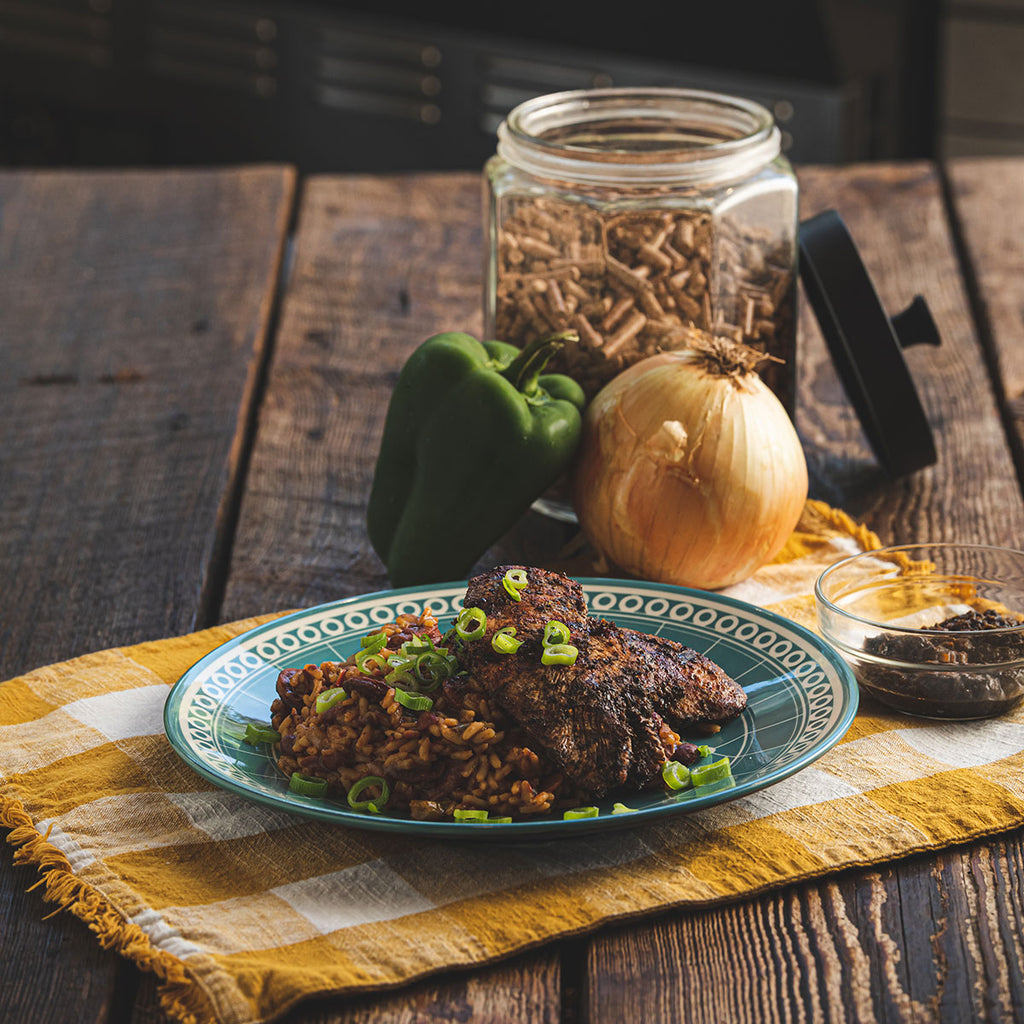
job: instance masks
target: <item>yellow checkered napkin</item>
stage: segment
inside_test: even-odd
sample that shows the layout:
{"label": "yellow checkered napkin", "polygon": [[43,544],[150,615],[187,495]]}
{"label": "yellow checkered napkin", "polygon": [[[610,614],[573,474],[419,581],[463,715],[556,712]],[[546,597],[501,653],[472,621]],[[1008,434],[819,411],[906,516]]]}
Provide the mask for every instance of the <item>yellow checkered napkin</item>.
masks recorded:
{"label": "yellow checkered napkin", "polygon": [[[258,805],[211,786],[179,761],[162,733],[162,708],[169,688],[201,655],[262,620],[249,620],[179,638],[105,651],[39,670],[0,685],[0,816],[20,859],[38,865],[43,896],[86,920],[102,942],[159,974],[164,1007],[180,1021],[267,1021],[306,996],[391,987],[432,972],[489,961],[556,937],[579,933],[614,919],[679,906],[707,905],[855,865],[871,864],[1017,826],[1024,810],[1024,710],[984,722],[940,724],[891,715],[865,704],[844,741],[810,767],[760,793],[642,827],[563,841],[509,846],[396,837],[312,821]],[[798,529],[779,559],[728,593],[814,626],[812,584],[825,565],[879,542],[840,512],[809,502]]]}

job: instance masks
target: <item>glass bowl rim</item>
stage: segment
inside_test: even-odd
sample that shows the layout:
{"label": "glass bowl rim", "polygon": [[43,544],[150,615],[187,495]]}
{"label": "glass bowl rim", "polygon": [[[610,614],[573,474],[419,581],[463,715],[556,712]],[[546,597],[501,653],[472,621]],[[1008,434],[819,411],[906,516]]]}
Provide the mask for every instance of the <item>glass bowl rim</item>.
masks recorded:
{"label": "glass bowl rim", "polygon": [[[943,630],[893,625],[853,613],[832,601],[823,591],[823,583],[827,576],[857,560],[902,552],[919,551],[926,549],[937,551],[959,551],[979,553],[995,553],[1017,557],[1024,569],[1024,550],[996,545],[952,542],[920,542],[885,546],[855,553],[838,560],[827,567],[819,574],[814,585],[814,595],[816,606],[850,622],[857,623],[894,635],[955,637],[980,635],[1001,636],[1024,633],[1024,620],[1015,625],[983,630]],[[944,671],[984,667],[980,665],[955,665],[943,666]],[[1002,666],[1014,662],[995,662],[988,664]],[[914,667],[922,667],[914,663],[907,663]],[[894,660],[886,664],[898,664]]]}

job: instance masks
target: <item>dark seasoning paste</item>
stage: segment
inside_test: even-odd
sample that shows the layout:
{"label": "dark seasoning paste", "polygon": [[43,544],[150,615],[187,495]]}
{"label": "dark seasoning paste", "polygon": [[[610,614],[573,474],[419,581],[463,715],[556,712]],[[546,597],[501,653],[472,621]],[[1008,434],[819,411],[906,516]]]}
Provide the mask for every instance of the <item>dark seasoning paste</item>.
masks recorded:
{"label": "dark seasoning paste", "polygon": [[[1024,664],[1012,664],[1024,661],[1024,616],[1000,614],[990,609],[982,612],[975,610],[947,618],[925,630],[949,632],[948,638],[926,632],[898,635],[881,634],[865,638],[864,652],[879,658],[927,667],[922,672],[865,662],[860,666],[859,681],[867,690],[892,707],[912,713],[939,718],[980,718],[1002,713],[1017,703],[1024,694]],[[984,670],[972,671],[970,666],[989,666]],[[949,671],[937,670],[936,666],[949,666]]]}

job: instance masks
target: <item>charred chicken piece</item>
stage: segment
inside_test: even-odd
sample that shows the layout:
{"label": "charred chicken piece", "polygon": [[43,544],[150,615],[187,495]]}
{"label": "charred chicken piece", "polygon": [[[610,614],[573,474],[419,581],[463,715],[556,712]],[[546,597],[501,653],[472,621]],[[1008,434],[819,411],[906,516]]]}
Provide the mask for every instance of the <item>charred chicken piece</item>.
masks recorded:
{"label": "charred chicken piece", "polygon": [[[619,788],[642,789],[658,782],[662,765],[675,754],[670,730],[693,730],[727,723],[744,711],[747,697],[741,687],[708,657],[672,640],[621,628],[603,619],[589,617],[581,584],[561,574],[529,567],[502,565],[469,580],[464,606],[481,608],[487,615],[486,636],[466,644],[459,661],[569,778],[596,798]],[[579,652],[573,665],[544,665],[541,661],[543,629],[552,618],[565,623]],[[512,655],[495,652],[490,641],[495,630],[512,625],[523,645]],[[529,580],[517,603],[501,583],[507,569],[524,569]]]}

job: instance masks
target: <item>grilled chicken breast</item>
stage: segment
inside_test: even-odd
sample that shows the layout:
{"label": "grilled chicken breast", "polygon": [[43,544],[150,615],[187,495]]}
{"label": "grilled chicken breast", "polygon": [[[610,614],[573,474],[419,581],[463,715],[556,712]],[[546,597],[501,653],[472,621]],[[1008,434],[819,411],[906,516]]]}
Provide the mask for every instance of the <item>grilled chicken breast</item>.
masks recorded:
{"label": "grilled chicken breast", "polygon": [[[693,760],[675,752],[666,738],[673,733],[727,723],[745,710],[747,698],[741,687],[708,657],[671,640],[619,627],[603,619],[589,617],[581,584],[563,575],[530,567],[502,565],[469,580],[464,606],[481,608],[487,615],[486,636],[465,645],[459,660],[572,781],[596,798],[619,788],[642,789],[660,780],[661,765],[668,759]],[[542,665],[544,626],[552,619],[565,623],[579,652],[574,665]],[[494,652],[490,641],[494,631],[512,625],[523,644],[513,655]],[[529,581],[517,603],[501,582],[510,568],[525,570]]]}

